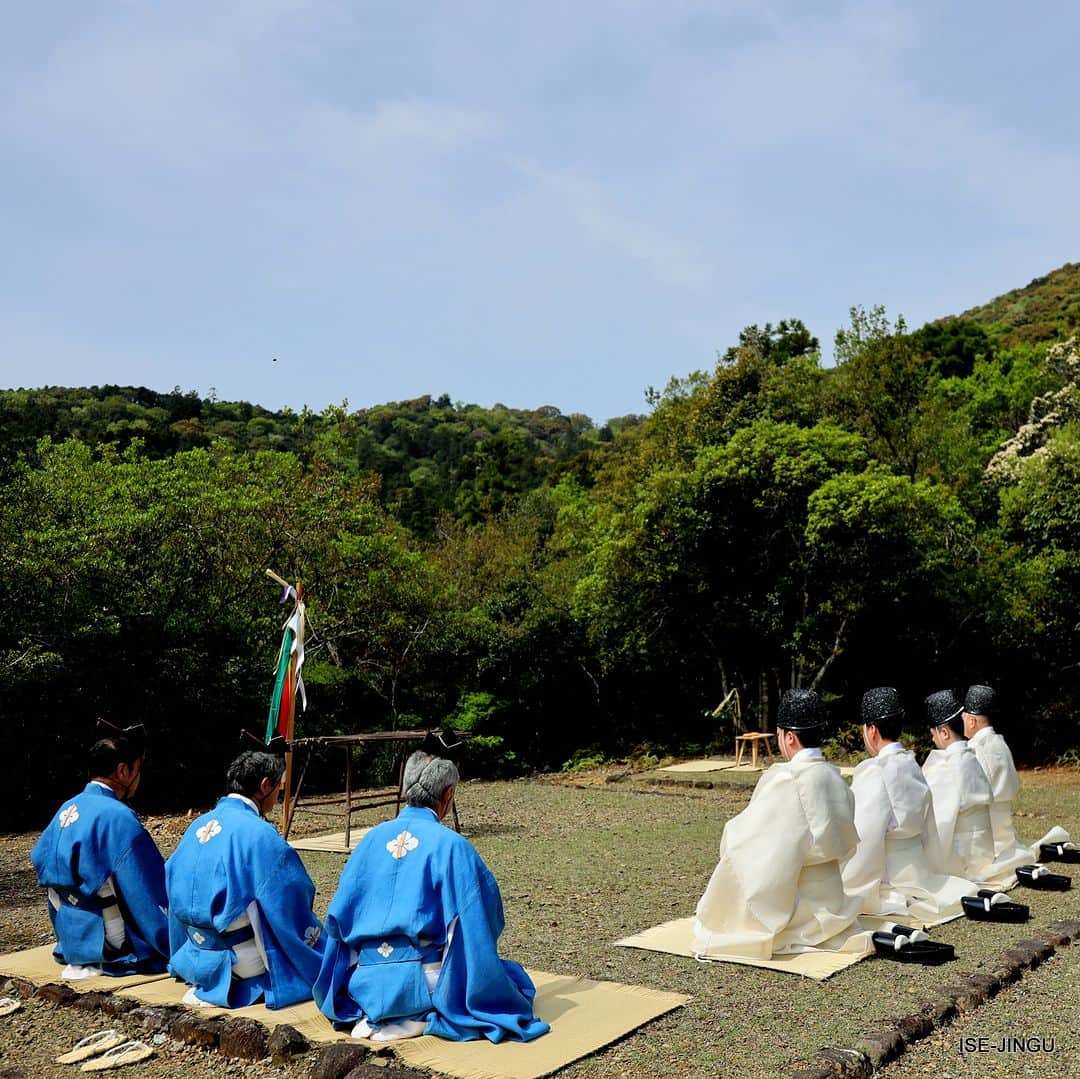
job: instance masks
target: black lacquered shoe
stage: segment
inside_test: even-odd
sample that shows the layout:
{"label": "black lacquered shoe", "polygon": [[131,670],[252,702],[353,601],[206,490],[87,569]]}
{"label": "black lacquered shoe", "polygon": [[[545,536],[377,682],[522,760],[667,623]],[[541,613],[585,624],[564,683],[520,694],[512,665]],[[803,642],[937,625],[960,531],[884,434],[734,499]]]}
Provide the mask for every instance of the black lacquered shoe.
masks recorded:
{"label": "black lacquered shoe", "polygon": [[1025,923],[1030,917],[1030,909],[1025,905],[1008,901],[1003,894],[983,889],[975,896],[963,896],[961,902],[964,915],[973,920],[1008,923]]}
{"label": "black lacquered shoe", "polygon": [[[955,959],[954,946],[926,939],[913,940],[911,936],[900,932],[877,931],[873,933],[872,939],[876,954],[881,957],[898,961],[926,965],[938,965]],[[918,936],[925,938],[925,933]]]}
{"label": "black lacquered shoe", "polygon": [[1073,864],[1080,864],[1080,847],[1070,842],[1061,844],[1042,844],[1039,849],[1039,862],[1061,862]]}
{"label": "black lacquered shoe", "polygon": [[1055,891],[1068,891],[1071,887],[1072,879],[1065,875],[1052,873],[1045,866],[1037,865],[1019,866],[1015,871],[1018,880],[1021,885],[1035,889]]}

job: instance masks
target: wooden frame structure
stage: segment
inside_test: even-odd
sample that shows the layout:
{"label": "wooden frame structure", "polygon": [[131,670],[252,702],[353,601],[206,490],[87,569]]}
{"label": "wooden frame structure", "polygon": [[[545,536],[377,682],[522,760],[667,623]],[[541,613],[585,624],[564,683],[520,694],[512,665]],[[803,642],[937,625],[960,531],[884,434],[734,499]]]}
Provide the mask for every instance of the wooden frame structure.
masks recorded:
{"label": "wooden frame structure", "polygon": [[[283,835],[287,840],[297,812],[307,812],[326,817],[344,819],[345,846],[350,847],[352,815],[361,810],[392,805],[396,816],[401,807],[403,771],[408,748],[418,748],[433,738],[443,744],[443,734],[452,736],[458,744],[462,737],[455,732],[432,729],[415,731],[387,731],[291,739],[287,740],[287,765],[284,789],[282,827]],[[352,750],[358,746],[384,743],[399,745],[397,765],[397,786],[353,790]],[[314,751],[323,748],[340,748],[344,751],[345,779],[344,796],[321,797],[301,802],[300,796],[305,776]],[[293,784],[293,754],[298,751],[304,756],[294,789]],[[451,806],[455,830],[460,831],[456,798]]]}

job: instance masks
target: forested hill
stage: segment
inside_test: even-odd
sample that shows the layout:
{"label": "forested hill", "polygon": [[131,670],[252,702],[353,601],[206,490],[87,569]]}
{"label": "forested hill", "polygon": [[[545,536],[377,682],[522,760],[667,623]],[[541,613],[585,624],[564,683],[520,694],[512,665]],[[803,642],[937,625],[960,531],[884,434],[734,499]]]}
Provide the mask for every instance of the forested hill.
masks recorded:
{"label": "forested hill", "polygon": [[643,417],[627,416],[598,427],[584,414],[565,415],[551,405],[528,410],[496,404],[492,409],[429,396],[349,412],[344,406],[331,406],[319,414],[308,409],[271,411],[253,403],[201,398],[193,391],[158,392],[144,387],[110,385],[79,388],[54,387],[0,391],[0,448],[8,458],[31,451],[44,436],[57,443],[72,437],[90,446],[113,446],[122,451],[137,439],[144,455],[157,459],[223,441],[241,453],[265,450],[291,452],[307,463],[318,457],[351,474],[375,474],[380,502],[417,536],[431,536],[440,512],[471,524],[501,510],[514,498],[569,470],[587,468],[589,452],[609,446],[617,432],[639,423]]}
{"label": "forested hill", "polygon": [[895,685],[907,702],[907,735],[925,740],[924,696],[944,687],[991,681],[1005,700],[1000,726],[1021,760],[1080,760],[1080,342],[1067,339],[1076,266],[1068,266],[974,314],[912,329],[880,308],[853,308],[827,366],[812,331],[796,318],[744,329],[693,372],[648,395],[649,414],[601,426],[553,408],[483,408],[430,397],[367,408],[293,412],[136,388],[17,390],[0,393],[0,573],[7,622],[0,646],[0,707],[11,742],[40,767],[11,774],[8,804],[30,817],[54,811],[57,791],[75,789],[93,717],[152,722],[155,771],[146,798],[188,806],[215,793],[241,729],[262,730],[283,617],[265,576],[267,566],[303,584],[313,627],[304,670],[310,706],[301,723],[307,735],[446,724],[471,732],[466,766],[472,776],[554,767],[599,755],[649,755],[731,747],[734,715],[712,713],[737,690],[744,724],[769,730],[784,689],[812,685],[824,695],[834,722],[828,749],[860,747],[859,698],[871,685]]}
{"label": "forested hill", "polygon": [[1005,346],[1039,344],[1063,339],[1080,330],[1080,263],[1067,263],[1061,267],[1035,279],[1028,284],[963,313],[960,317],[985,327]]}

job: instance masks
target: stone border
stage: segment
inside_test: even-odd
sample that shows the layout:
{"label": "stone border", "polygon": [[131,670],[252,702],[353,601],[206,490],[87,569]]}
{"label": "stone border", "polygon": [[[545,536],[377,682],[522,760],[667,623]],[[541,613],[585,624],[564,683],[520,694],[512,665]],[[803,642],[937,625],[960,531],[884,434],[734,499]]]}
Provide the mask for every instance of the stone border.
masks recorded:
{"label": "stone border", "polygon": [[[24,978],[0,976],[0,981],[24,999],[35,999],[43,1003],[124,1018],[148,1034],[162,1035],[182,1043],[215,1051],[226,1057],[250,1061],[269,1059],[276,1065],[288,1064],[295,1057],[309,1052],[314,1048],[305,1037],[291,1025],[281,1024],[268,1031],[264,1025],[250,1018],[206,1017],[184,1007],[168,1006],[140,1006],[136,1000],[117,997],[110,992],[93,991],[81,993],[62,983],[49,983],[39,987]],[[429,1073],[392,1064],[392,1049],[374,1050],[362,1045],[338,1042],[320,1046],[310,1074],[312,1079],[426,1079]]]}
{"label": "stone border", "polygon": [[928,1036],[936,1029],[947,1025],[958,1015],[972,1012],[994,997],[1003,988],[1021,979],[1026,971],[1035,969],[1062,947],[1080,939],[1080,921],[1057,921],[1031,938],[1017,942],[991,961],[991,974],[960,973],[950,984],[944,985],[921,1001],[916,1011],[898,1019],[878,1021],[868,1026],[863,1037],[851,1048],[822,1047],[814,1060],[791,1062],[783,1074],[789,1079],[826,1079],[838,1075],[866,1079],[883,1065],[901,1056],[910,1045]]}
{"label": "stone border", "polygon": [[[1074,940],[1080,942],[1080,921],[1058,921],[1029,939],[1017,942],[993,960],[990,974],[962,973],[919,1002],[915,1012],[894,1020],[880,1020],[868,1026],[863,1037],[851,1048],[822,1047],[813,1060],[791,1062],[783,1074],[789,1079],[829,1079],[836,1075],[866,1079],[882,1066],[903,1054],[909,1046],[951,1022],[957,1015],[971,1013]],[[160,1034],[189,1045],[214,1050],[230,1058],[254,1061],[270,1058],[274,1064],[283,1064],[313,1049],[308,1040],[293,1027],[282,1023],[269,1032],[260,1022],[246,1018],[204,1017],[183,1007],[138,1006],[138,1002],[106,992],[78,993],[66,984],[51,983],[38,987],[24,978],[8,977],[5,983],[23,998],[126,1018],[148,1033]],[[361,1045],[339,1042],[326,1045],[319,1050],[311,1072],[312,1079],[420,1079],[430,1073],[390,1064],[391,1049],[373,1050]]]}

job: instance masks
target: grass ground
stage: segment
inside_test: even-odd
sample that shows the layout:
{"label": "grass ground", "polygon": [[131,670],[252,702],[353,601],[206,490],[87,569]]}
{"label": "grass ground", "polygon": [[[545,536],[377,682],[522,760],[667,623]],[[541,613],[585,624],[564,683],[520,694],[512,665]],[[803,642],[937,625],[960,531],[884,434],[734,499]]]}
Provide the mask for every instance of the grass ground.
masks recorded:
{"label": "grass ground", "polygon": [[[688,993],[691,1003],[564,1072],[569,1077],[660,1076],[772,1076],[791,1060],[810,1058],[821,1045],[846,1046],[856,1042],[868,1022],[913,1011],[914,1002],[961,970],[977,972],[1011,943],[1056,919],[1080,919],[1080,879],[1072,893],[1023,893],[1033,912],[1029,926],[983,925],[961,921],[935,929],[934,936],[955,945],[958,961],[944,968],[920,968],[867,959],[821,984],[755,968],[698,963],[674,956],[612,947],[612,940],[666,920],[691,914],[713,867],[724,821],[747,803],[754,778],[727,786],[656,785],[647,775],[573,777],[573,786],[558,778],[495,784],[466,783],[458,796],[463,827],[501,883],[506,914],[502,953],[531,967]],[[1073,946],[954,1029],[1054,1037],[1055,1051],[1038,1060],[989,1054],[960,1057],[951,1033],[914,1050],[897,1069],[897,1075],[1023,1075],[1023,1067],[1038,1066],[1042,1075],[1080,1075],[1080,947]],[[32,836],[0,839],[0,950],[40,943],[49,925],[24,861]],[[1024,773],[1017,832],[1034,840],[1056,822],[1080,832],[1080,773],[1062,770]],[[324,910],[340,874],[342,856],[309,852],[303,857],[319,889],[318,910]],[[184,825],[182,819],[157,825],[163,850]],[[213,1067],[184,1059],[185,1076],[220,1075]],[[301,1076],[303,1065],[273,1074]],[[959,1070],[943,1072],[944,1060]]]}

